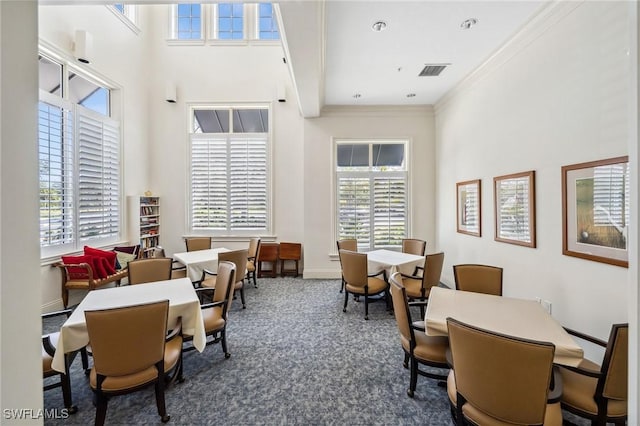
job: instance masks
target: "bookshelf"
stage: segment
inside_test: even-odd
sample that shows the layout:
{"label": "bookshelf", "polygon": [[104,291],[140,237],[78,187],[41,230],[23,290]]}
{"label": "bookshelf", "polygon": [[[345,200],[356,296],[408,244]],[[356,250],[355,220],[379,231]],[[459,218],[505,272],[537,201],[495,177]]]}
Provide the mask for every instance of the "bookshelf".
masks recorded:
{"label": "bookshelf", "polygon": [[150,257],[152,250],[159,245],[160,231],[160,201],[159,197],[147,196],[129,196],[129,209],[130,239],[132,242],[137,241],[140,245],[143,257]]}

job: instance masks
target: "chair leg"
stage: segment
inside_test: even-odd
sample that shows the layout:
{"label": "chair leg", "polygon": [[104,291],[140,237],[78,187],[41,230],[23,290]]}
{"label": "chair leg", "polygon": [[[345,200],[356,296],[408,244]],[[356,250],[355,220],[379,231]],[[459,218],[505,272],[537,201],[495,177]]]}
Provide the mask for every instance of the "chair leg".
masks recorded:
{"label": "chair leg", "polygon": [[341,287],[339,292],[342,293],[345,285],[344,277],[343,279],[342,277],[341,282]]}
{"label": "chair leg", "polygon": [[63,283],[62,290],[62,295],[61,293],[64,309],[67,309],[68,306],[69,292],[65,285]]}
{"label": "chair leg", "polygon": [[417,374],[418,376],[417,369],[418,369],[417,360],[413,357],[411,357],[410,362],[410,385],[409,389],[407,393],[409,397],[413,398],[417,383]]}
{"label": "chair leg", "polygon": [[369,319],[368,316],[368,308],[369,300],[368,295],[369,294],[365,293],[365,318],[363,319],[367,320]]}
{"label": "chair leg", "polygon": [[406,369],[410,368],[409,367],[409,357],[410,359],[409,353],[405,352],[403,364],[403,367]]}
{"label": "chair leg", "polygon": [[230,358],[231,354],[228,352],[226,338],[226,327],[222,329],[221,334],[221,343],[225,358],[227,359]]}
{"label": "chair leg", "polygon": [[245,297],[244,292],[244,282],[243,285],[240,289],[241,300],[242,304],[242,308],[245,309],[246,309]]}
{"label": "chair leg", "polygon": [[164,390],[164,382],[161,378],[164,374],[163,361],[161,361],[157,364],[158,370],[158,379],[155,384],[155,392],[156,402],[158,413],[161,417],[162,422],[165,423],[169,421],[170,417],[167,415],[166,410]]}
{"label": "chair leg", "polygon": [[101,391],[97,391],[96,398],[96,409],[95,426],[103,426],[106,419],[106,415],[108,400],[107,396],[102,393]]}
{"label": "chair leg", "polygon": [[253,281],[254,287],[254,288],[258,288],[257,287],[256,270],[254,269],[255,270],[251,273]]}
{"label": "chair leg", "polygon": [[346,312],[346,310],[348,302],[349,294],[346,290],[346,287],[344,292],[345,296],[345,300],[344,303],[343,312]]}
{"label": "chair leg", "polygon": [[69,414],[77,413],[77,407],[73,405],[72,400],[72,393],[69,372],[71,360],[70,354],[65,354],[64,357],[65,369],[65,373],[60,374],[61,385],[62,389],[64,406],[68,409]]}

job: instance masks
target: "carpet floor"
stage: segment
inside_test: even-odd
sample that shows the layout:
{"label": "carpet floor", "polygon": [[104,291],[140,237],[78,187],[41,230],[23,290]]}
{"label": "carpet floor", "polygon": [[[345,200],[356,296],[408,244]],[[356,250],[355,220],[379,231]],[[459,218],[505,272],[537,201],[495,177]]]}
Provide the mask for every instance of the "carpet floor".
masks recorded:
{"label": "carpet floor", "polygon": [[[339,293],[340,280],[308,280],[288,277],[275,279],[263,278],[258,280],[258,289],[250,285],[245,288],[247,308],[242,310],[239,298],[233,303],[227,328],[227,337],[231,358],[225,359],[220,344],[207,346],[203,352],[191,351],[184,354],[184,382],[174,384],[166,390],[166,403],[171,425],[342,425],[452,425],[446,388],[437,385],[435,380],[419,377],[414,399],[408,397],[409,371],[402,367],[403,354],[395,321],[382,302],[370,304],[368,321],[364,321],[364,302],[349,301],[346,313],[341,312],[345,294]],[[156,409],[152,386],[134,394],[113,397],[109,402],[106,423],[114,425],[161,424]],[[90,388],[77,356],[71,368],[73,400],[79,411],[65,419],[45,418],[46,425],[85,425],[93,423],[95,412]],[[63,408],[61,389],[44,391],[44,406],[46,410]],[[61,323],[45,321],[44,332],[54,331]]]}

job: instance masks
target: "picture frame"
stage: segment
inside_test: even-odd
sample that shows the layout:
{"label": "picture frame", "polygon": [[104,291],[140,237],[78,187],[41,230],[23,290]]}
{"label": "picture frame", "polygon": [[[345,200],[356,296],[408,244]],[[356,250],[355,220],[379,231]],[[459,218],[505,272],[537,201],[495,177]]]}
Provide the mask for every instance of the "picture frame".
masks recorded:
{"label": "picture frame", "polygon": [[457,232],[481,238],[481,179],[475,179],[456,183],[456,190]]}
{"label": "picture frame", "polygon": [[495,177],[494,178],[494,191],[495,241],[536,248],[535,200],[535,170]]}
{"label": "picture frame", "polygon": [[561,168],[562,180],[562,212],[563,254],[593,261],[624,267],[628,267],[628,239],[627,235],[629,219],[629,165],[627,156],[606,159],[564,166]]}

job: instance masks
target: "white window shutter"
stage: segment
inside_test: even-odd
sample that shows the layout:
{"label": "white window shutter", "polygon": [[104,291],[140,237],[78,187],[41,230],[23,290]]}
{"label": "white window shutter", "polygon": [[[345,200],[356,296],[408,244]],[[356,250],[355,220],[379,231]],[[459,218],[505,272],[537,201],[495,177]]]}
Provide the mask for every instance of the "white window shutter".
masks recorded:
{"label": "white window shutter", "polygon": [[228,206],[228,200],[227,191],[228,187],[227,164],[227,138],[206,137],[192,135],[191,160],[191,179],[192,197],[191,216],[192,228],[198,230],[210,229],[219,230],[226,230],[227,226]]}

